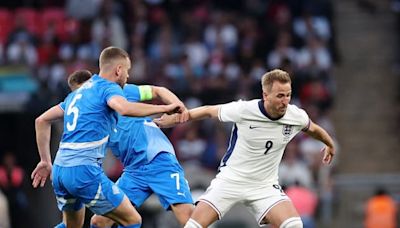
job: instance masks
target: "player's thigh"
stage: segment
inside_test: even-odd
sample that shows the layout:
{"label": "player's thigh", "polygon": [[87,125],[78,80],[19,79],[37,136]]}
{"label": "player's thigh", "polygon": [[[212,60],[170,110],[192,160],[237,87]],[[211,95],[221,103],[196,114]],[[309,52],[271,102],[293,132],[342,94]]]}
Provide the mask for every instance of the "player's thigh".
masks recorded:
{"label": "player's thigh", "polygon": [[119,224],[126,226],[127,225],[136,224],[141,223],[141,217],[134,207],[133,206],[127,197],[125,196],[122,201],[120,205],[111,211],[103,215],[113,220]]}
{"label": "player's thigh", "polygon": [[285,221],[290,218],[299,217],[300,217],[297,211],[291,201],[287,200],[278,203],[272,207],[263,219],[263,222],[272,224],[277,227],[278,227]]}
{"label": "player's thigh", "polygon": [[[291,202],[288,196],[286,195],[278,184],[268,185],[251,185],[244,187],[244,191],[245,199],[244,204],[255,217],[260,226],[261,225],[268,223],[278,224],[275,222],[280,222],[280,219],[289,216],[290,218],[293,214],[291,208],[287,206],[287,204],[291,205]],[[295,210],[293,211],[297,214]],[[283,207],[283,209],[279,208]]]}
{"label": "player's thigh", "polygon": [[63,221],[66,224],[67,228],[80,228],[82,227],[84,223],[85,213],[85,209],[83,206],[81,209],[76,211],[70,210],[63,211]]}
{"label": "player's thigh", "polygon": [[220,219],[231,209],[234,204],[243,200],[242,196],[243,196],[242,186],[239,184],[217,178],[215,178],[202,196],[199,197],[198,202],[192,214],[191,218],[195,219],[199,223],[203,226],[206,227],[218,219]]}
{"label": "player's thigh", "polygon": [[171,208],[175,216],[181,225],[184,225],[189,219],[192,213],[194,208],[193,204],[183,203],[177,203],[179,204],[175,204],[171,205]]}

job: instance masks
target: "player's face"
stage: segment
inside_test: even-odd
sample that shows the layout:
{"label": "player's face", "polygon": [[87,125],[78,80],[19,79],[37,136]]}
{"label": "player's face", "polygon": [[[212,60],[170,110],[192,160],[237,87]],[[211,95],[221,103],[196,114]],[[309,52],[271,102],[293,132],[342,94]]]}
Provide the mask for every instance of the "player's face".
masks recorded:
{"label": "player's face", "polygon": [[282,116],[286,113],[287,107],[290,101],[291,97],[291,84],[289,83],[282,83],[278,81],[274,81],[272,85],[271,91],[267,91],[263,93],[264,99],[266,102],[266,109],[269,115],[273,117],[278,117]]}
{"label": "player's face", "polygon": [[128,76],[129,78],[129,73],[128,73],[131,67],[131,63],[129,59],[130,58],[126,58],[126,59],[121,61],[121,63],[117,66],[117,70],[116,72],[117,76],[117,80],[116,82],[123,88],[124,86],[127,82]]}

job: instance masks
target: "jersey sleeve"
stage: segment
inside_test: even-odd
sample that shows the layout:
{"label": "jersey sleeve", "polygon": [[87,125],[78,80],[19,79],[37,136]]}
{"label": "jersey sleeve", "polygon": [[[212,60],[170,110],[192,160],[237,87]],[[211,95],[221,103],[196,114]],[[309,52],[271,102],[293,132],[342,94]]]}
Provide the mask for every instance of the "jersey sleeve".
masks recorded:
{"label": "jersey sleeve", "polygon": [[218,113],[218,117],[220,121],[225,122],[236,122],[236,123],[241,121],[241,114],[244,106],[244,102],[240,100],[238,101],[232,102],[221,105],[220,106]]}
{"label": "jersey sleeve", "polygon": [[66,107],[65,101],[63,101],[59,103],[59,107],[65,112],[65,105]]}
{"label": "jersey sleeve", "polygon": [[152,87],[148,85],[139,86],[132,84],[126,84],[123,90],[124,92],[124,94],[129,101],[134,102],[151,100],[153,99],[152,92]]}
{"label": "jersey sleeve", "polygon": [[125,97],[122,89],[116,84],[112,83],[107,87],[105,89],[103,95],[104,100],[108,103],[109,100],[114,96],[118,96]]}
{"label": "jersey sleeve", "polygon": [[65,112],[66,108],[66,103],[68,99],[71,95],[73,92],[69,93],[67,97],[61,102],[58,104],[61,109]]}
{"label": "jersey sleeve", "polygon": [[308,115],[303,109],[299,109],[301,118],[300,119],[302,126],[302,131],[307,131],[309,129],[311,121]]}
{"label": "jersey sleeve", "polygon": [[123,90],[125,97],[129,100],[127,101],[136,102],[140,101],[140,95],[139,86],[132,84],[126,84]]}

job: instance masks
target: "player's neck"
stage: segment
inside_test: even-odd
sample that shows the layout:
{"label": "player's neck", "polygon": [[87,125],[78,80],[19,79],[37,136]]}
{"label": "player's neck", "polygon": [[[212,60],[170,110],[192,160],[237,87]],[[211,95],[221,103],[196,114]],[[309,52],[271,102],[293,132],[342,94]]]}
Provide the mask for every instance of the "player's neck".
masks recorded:
{"label": "player's neck", "polygon": [[284,116],[278,113],[275,113],[273,110],[269,109],[267,104],[268,103],[264,102],[264,107],[267,117],[271,119],[271,120],[275,120],[279,119],[283,117]]}
{"label": "player's neck", "polygon": [[105,79],[110,81],[115,82],[115,79],[110,72],[100,71],[99,74],[99,76]]}

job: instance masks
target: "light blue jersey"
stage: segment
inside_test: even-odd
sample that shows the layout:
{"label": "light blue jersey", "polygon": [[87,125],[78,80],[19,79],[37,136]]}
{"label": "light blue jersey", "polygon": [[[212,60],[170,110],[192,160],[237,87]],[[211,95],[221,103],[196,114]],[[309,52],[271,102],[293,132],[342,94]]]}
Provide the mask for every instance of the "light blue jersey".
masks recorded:
{"label": "light blue jersey", "polygon": [[[124,192],[135,206],[140,207],[147,198],[153,193],[157,195],[161,204],[165,209],[170,210],[172,205],[177,203],[192,204],[193,202],[188,183],[184,176],[184,172],[177,159],[172,145],[169,140],[161,130],[150,118],[143,118],[118,116],[118,125],[111,134],[109,145],[114,155],[120,159],[124,166],[124,170],[121,176],[116,183],[119,188]],[[124,94],[128,101],[134,102],[152,99],[151,86],[138,86],[130,84],[124,87]]]}
{"label": "light blue jersey", "polygon": [[[149,163],[161,152],[167,152],[175,155],[175,153],[172,145],[166,136],[150,118],[144,117],[127,117],[119,115],[117,127],[114,130],[110,138],[109,146],[112,150],[114,155],[120,159],[126,169],[134,169],[138,167]],[[146,92],[141,92],[144,88],[131,84],[124,86],[124,94],[128,101],[134,102],[146,100]]]}
{"label": "light blue jersey", "polygon": [[52,171],[53,182],[52,182],[56,196],[58,207],[61,211],[78,210],[84,205],[96,214],[102,215],[108,213],[118,206],[122,202],[124,195],[123,191],[110,180],[105,175],[101,166],[102,160],[112,127],[116,119],[116,113],[108,106],[107,102],[114,96],[124,96],[121,88],[115,83],[102,78],[97,75],[95,75],[78,89],[70,94],[60,105],[64,112],[64,130]]}
{"label": "light blue jersey", "polygon": [[124,96],[121,88],[115,83],[102,78],[95,74],[91,79],[86,82],[77,90],[69,94],[65,100],[59,105],[64,111],[64,130],[54,164],[61,166],[68,167],[79,165],[90,165],[97,164],[104,157],[105,151],[105,147],[112,129],[112,123],[115,122],[116,114],[107,104],[108,100],[114,96]]}

